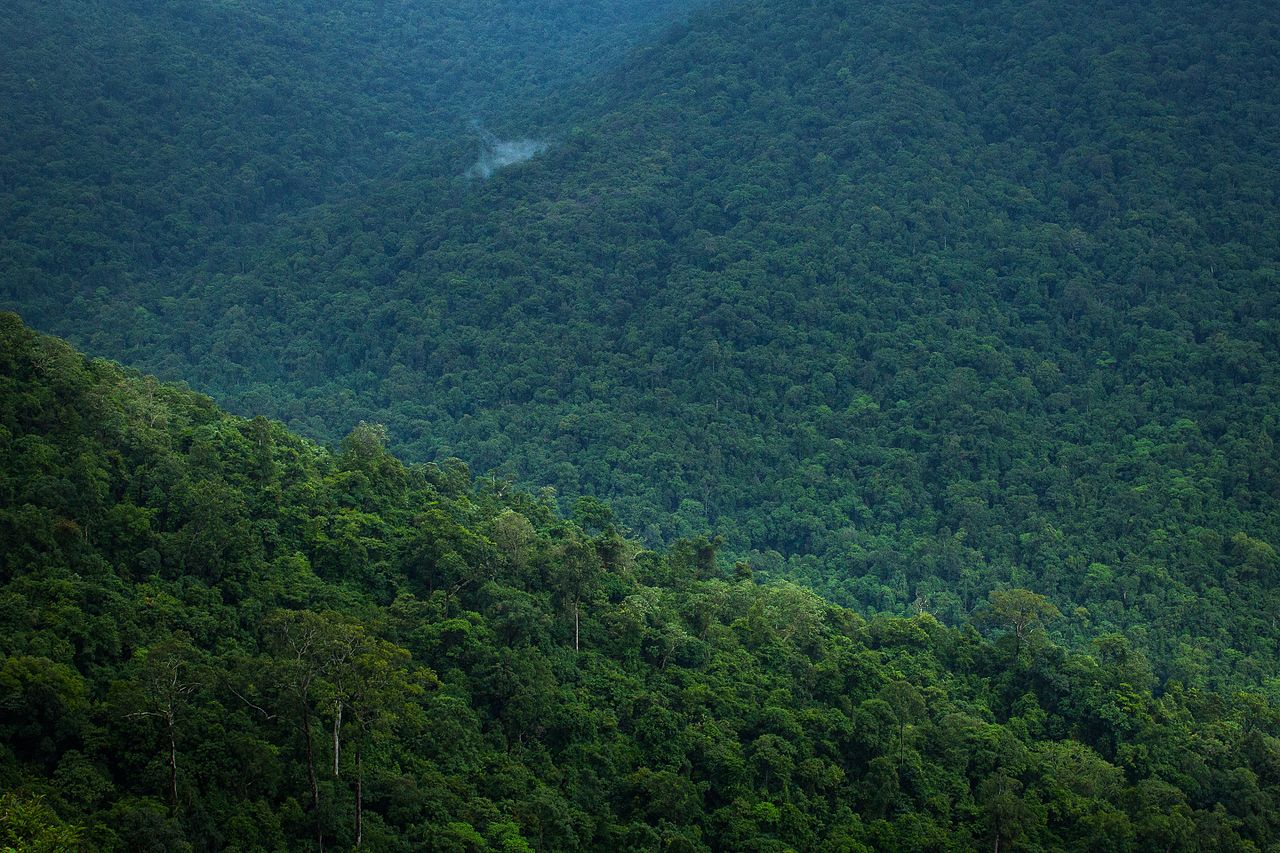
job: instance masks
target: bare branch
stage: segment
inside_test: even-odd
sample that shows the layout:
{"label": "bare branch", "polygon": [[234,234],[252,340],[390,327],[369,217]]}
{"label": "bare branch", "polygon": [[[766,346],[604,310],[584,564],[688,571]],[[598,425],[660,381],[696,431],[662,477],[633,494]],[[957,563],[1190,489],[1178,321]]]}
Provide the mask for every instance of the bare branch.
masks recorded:
{"label": "bare branch", "polygon": [[277,715],[270,713],[260,706],[250,701],[234,688],[228,685],[228,689],[243,702],[249,707],[261,713],[266,720],[270,720],[275,719]]}

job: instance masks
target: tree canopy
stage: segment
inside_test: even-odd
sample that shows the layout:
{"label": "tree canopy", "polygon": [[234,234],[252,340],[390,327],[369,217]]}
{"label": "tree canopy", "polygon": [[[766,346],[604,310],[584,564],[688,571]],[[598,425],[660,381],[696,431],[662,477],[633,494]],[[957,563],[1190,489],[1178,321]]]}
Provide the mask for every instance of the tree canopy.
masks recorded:
{"label": "tree canopy", "polygon": [[1060,3],[940,0],[622,0],[180,2],[173,0],[17,1],[0,43],[0,309],[0,376],[0,849],[811,850],[1267,850],[1279,846],[1280,556],[1280,5],[1259,0]]}
{"label": "tree canopy", "polygon": [[205,398],[80,354],[2,315],[0,339],[0,843],[17,850],[668,850],[1075,849],[1263,850],[1280,841],[1280,707],[1263,690],[1217,694],[1173,680],[1157,687],[1148,658],[1122,635],[1103,636],[1088,650],[1067,649],[1042,630],[1057,613],[1041,594],[1002,587],[971,622],[948,628],[928,613],[867,619],[788,582],[757,583],[722,568],[712,541],[694,538],[656,552],[618,534],[600,503],[582,503],[578,523],[559,516],[553,502],[491,478],[473,479],[462,463],[404,465],[382,448],[378,429],[361,426],[335,455],[267,420],[230,417]]}
{"label": "tree canopy", "polygon": [[[126,223],[120,230],[7,216],[6,300],[38,327],[66,334],[89,350],[194,385],[240,413],[275,416],[302,433],[334,445],[361,422],[386,424],[388,447],[412,462],[463,458],[476,472],[555,491],[567,512],[582,495],[608,500],[618,522],[651,546],[700,535],[723,537],[722,552],[765,578],[792,578],[865,613],[926,611],[959,625],[999,587],[1030,588],[1063,612],[1054,628],[1081,648],[1099,633],[1125,633],[1165,677],[1200,686],[1245,686],[1277,678],[1276,584],[1280,474],[1277,458],[1280,141],[1280,52],[1276,3],[1169,0],[1153,3],[792,2],[737,0],[708,8],[584,86],[504,102],[511,132],[551,142],[543,154],[481,180],[465,175],[474,147],[418,158],[400,146],[367,154],[367,179],[337,195],[298,196],[250,240],[219,236],[190,216],[190,241],[167,267],[106,262],[97,249],[70,250],[73,238],[164,253],[178,241]],[[393,132],[417,110],[394,111],[410,79],[435,80],[410,7],[386,2],[383,22],[342,11],[345,39],[329,39],[318,8],[262,30],[277,41],[243,49],[280,66],[277,79],[314,79],[309,65],[376,31],[384,40],[331,65],[387,87],[337,88],[369,108],[362,133]],[[317,160],[291,135],[321,132],[284,115],[277,145],[283,174]],[[32,143],[9,157],[14,194],[51,150]],[[200,114],[230,127],[246,119],[245,101],[200,100]],[[111,100],[140,121],[158,113],[141,95]],[[164,196],[203,204],[211,195],[176,185]],[[50,206],[11,194],[9,210],[34,214]],[[200,17],[165,38],[195,38]],[[80,183],[47,178],[76,200]],[[116,217],[110,204],[92,204],[85,213]],[[57,162],[78,168],[87,162],[71,150]],[[363,114],[334,106],[326,122]]]}

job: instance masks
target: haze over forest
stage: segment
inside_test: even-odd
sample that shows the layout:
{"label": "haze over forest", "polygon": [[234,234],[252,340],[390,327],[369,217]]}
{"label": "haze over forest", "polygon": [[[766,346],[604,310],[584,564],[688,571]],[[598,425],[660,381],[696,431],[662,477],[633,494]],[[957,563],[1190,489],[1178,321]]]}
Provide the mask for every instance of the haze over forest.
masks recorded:
{"label": "haze over forest", "polygon": [[635,2],[18,0],[0,35],[0,394],[0,850],[1274,850],[1280,841],[1280,7],[1258,0],[1129,2],[666,0]]}

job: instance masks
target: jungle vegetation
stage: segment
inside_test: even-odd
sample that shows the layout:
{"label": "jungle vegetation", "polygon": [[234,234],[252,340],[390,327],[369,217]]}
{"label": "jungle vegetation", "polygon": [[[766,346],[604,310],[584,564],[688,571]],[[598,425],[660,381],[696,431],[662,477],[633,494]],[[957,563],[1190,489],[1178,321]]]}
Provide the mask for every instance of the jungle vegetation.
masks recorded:
{"label": "jungle vegetation", "polygon": [[[1280,6],[1260,0],[1128,0],[577,2],[18,0],[0,37],[0,304],[4,318],[0,502],[0,849],[319,849],[483,850],[1258,849],[1274,847],[1280,669]],[[503,141],[528,142],[532,157],[480,176],[472,165]]]}
{"label": "jungle vegetation", "polygon": [[1086,650],[1067,649],[1048,634],[1062,615],[1044,596],[1018,587],[995,589],[964,624],[947,627],[928,613],[865,618],[788,581],[757,582],[747,564],[725,567],[706,538],[684,539],[656,552],[622,535],[607,505],[584,497],[566,519],[549,499],[470,472],[461,461],[405,465],[385,450],[383,429],[362,423],[331,453],[271,421],[230,416],[199,395],[82,355],[1,315],[0,336],[0,848],[22,850],[788,851],[933,850],[1267,850],[1280,838],[1280,707],[1260,691],[1213,692],[1156,677],[1149,659],[1120,633],[1098,635]]}

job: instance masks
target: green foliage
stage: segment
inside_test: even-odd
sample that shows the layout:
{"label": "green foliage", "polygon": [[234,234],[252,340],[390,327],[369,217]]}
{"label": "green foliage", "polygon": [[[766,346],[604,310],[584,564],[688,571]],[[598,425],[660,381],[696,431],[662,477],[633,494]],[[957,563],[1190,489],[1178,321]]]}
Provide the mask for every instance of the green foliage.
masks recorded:
{"label": "green foliage", "polygon": [[23,798],[11,792],[0,794],[0,850],[4,853],[66,853],[80,849],[80,830],[76,827],[66,825],[50,807],[39,797]]}
{"label": "green foliage", "polygon": [[[614,4],[596,21],[583,4],[520,2],[503,14],[408,3],[151,5],[143,11],[119,0],[69,26],[64,5],[21,3],[18,17],[37,37],[13,55],[0,92],[14,150],[4,161],[6,191],[0,287],[27,318],[109,355],[212,392],[234,410],[268,414],[333,445],[361,422],[386,424],[386,446],[411,461],[465,459],[482,477],[552,485],[587,533],[628,526],[650,547],[717,531],[725,553],[763,579],[789,577],[866,613],[927,610],[951,626],[965,622],[993,590],[1017,586],[1045,596],[1063,613],[1053,631],[1081,649],[1098,633],[1125,633],[1163,678],[1217,690],[1275,680],[1280,624],[1257,615],[1280,608],[1277,334],[1280,219],[1271,200],[1280,177],[1277,6],[1260,0],[1093,4],[738,0],[710,8],[588,85],[531,98],[580,57],[572,37],[619,44],[689,4]],[[208,484],[173,497],[202,510],[177,544],[191,573],[237,573],[225,542],[255,540],[227,490]],[[461,177],[474,151],[453,139],[471,102],[554,144],[540,158],[482,181]],[[364,470],[348,459],[350,515],[335,520],[315,571],[349,573],[372,544],[370,480],[399,474]],[[101,466],[65,487],[85,501],[101,493]],[[424,580],[475,584],[442,562]],[[93,35],[98,68],[73,60]],[[220,438],[193,435],[197,454],[217,451]]]}
{"label": "green foliage", "polygon": [[[608,55],[693,2],[336,3],[19,2],[11,10],[0,98],[0,300],[38,325],[330,444],[327,451],[268,419],[227,416],[208,399],[95,360],[0,315],[0,850],[272,850],[369,847],[382,850],[1260,850],[1280,847],[1280,456],[1280,207],[1280,6],[1255,0],[1098,4],[732,0],[712,6],[607,73]],[[540,157],[482,180],[469,176],[472,117],[552,143]]]}
{"label": "green foliage", "polygon": [[[501,128],[512,105],[609,67],[630,44],[686,12],[689,0],[587,0],[518,0],[514,2],[385,0],[310,3],[297,0],[191,4],[175,0],[45,3],[20,0],[9,9],[5,66],[0,71],[0,177],[0,288],[42,323],[79,325],[100,308],[125,323],[165,324],[163,307],[127,304],[150,281],[173,281],[203,259],[219,258],[243,274],[243,251],[267,235],[278,217],[360,194],[360,183],[406,169],[428,183],[463,173],[480,149],[479,121]],[[253,341],[237,337],[218,349],[225,355],[252,350]]]}
{"label": "green foliage", "polygon": [[[81,356],[0,317],[0,427],[6,443],[0,523],[5,555],[0,591],[0,847],[16,850],[248,850],[339,849],[494,851],[975,849],[1264,849],[1280,841],[1280,709],[1261,691],[1224,696],[1170,681],[1159,694],[1149,661],[1123,634],[1100,635],[1087,653],[1058,646],[1044,629],[1059,614],[1044,596],[1019,588],[997,589],[976,621],[993,634],[946,626],[926,612],[866,620],[796,585],[720,576],[714,541],[699,537],[653,553],[622,537],[599,501],[580,502],[577,523],[560,518],[544,501],[455,465],[403,465],[383,449],[377,429],[362,427],[333,454],[268,423],[224,415],[205,399]],[[220,547],[215,560],[192,551],[191,527]],[[355,512],[357,534],[336,537]]]}

